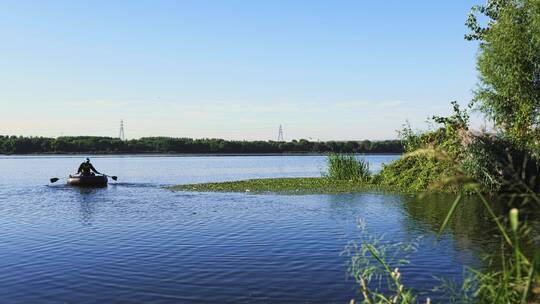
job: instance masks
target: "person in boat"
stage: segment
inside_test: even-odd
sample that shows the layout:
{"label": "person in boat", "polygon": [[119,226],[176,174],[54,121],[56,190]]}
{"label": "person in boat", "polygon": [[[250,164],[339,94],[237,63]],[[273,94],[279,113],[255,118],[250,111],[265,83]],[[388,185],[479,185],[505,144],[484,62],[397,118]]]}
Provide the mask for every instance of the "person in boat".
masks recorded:
{"label": "person in boat", "polygon": [[93,173],[100,174],[94,167],[90,162],[90,158],[86,158],[86,161],[80,164],[77,173],[84,176],[93,175],[91,176],[96,175]]}

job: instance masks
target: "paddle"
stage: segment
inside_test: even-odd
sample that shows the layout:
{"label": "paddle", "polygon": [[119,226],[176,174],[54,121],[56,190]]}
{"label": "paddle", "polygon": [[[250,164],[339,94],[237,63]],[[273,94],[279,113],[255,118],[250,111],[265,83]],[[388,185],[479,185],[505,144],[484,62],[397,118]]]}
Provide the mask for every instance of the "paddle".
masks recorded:
{"label": "paddle", "polygon": [[103,175],[111,178],[115,181],[117,181],[118,177],[116,176],[112,176],[102,173],[101,174]]}
{"label": "paddle", "polygon": [[[54,177],[55,178],[50,178],[50,182],[53,183],[58,182],[56,181],[60,180],[60,178]],[[72,175],[68,176],[71,177],[71,176]]]}

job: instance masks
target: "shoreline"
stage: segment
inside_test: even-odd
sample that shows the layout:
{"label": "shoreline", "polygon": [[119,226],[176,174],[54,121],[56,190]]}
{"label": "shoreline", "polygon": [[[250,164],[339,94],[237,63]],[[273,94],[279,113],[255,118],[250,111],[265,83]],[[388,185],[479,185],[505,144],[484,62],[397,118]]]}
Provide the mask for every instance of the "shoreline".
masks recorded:
{"label": "shoreline", "polygon": [[[277,153],[149,153],[111,153],[90,152],[86,153],[40,153],[18,154],[0,154],[0,157],[44,157],[65,156],[69,157],[90,156],[96,157],[115,156],[125,156],[148,157],[201,157],[214,156],[218,157],[227,156],[239,157],[246,156],[325,156],[333,152],[323,153],[299,152]],[[352,153],[356,155],[377,155],[384,156],[401,155],[404,153]]]}

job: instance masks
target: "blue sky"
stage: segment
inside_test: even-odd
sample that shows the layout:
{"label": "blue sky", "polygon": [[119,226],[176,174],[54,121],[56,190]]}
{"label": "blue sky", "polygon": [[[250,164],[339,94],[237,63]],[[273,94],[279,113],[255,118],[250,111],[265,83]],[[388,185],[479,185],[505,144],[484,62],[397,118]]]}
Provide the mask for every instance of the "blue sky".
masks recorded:
{"label": "blue sky", "polygon": [[279,125],[283,125],[286,139],[307,138],[326,140],[395,138],[397,129],[408,119],[415,128],[426,128],[425,119],[431,115],[449,113],[452,99],[466,105],[478,80],[475,65],[476,45],[462,39],[466,31],[464,24],[469,8],[479,1],[338,1],[231,1],[227,0],[159,1],[0,1],[0,134],[57,136],[64,135],[94,135],[117,136],[120,118],[126,120],[126,137],[133,138],[145,136],[216,137],[231,139],[276,139]]}

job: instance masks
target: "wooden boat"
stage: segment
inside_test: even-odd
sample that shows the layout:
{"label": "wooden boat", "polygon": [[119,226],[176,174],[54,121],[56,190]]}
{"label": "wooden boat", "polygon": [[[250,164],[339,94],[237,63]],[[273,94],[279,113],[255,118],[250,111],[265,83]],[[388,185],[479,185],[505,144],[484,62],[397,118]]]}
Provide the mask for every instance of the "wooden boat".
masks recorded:
{"label": "wooden boat", "polygon": [[83,187],[106,187],[108,183],[108,179],[107,176],[101,175],[70,175],[68,178],[67,182],[69,185]]}

